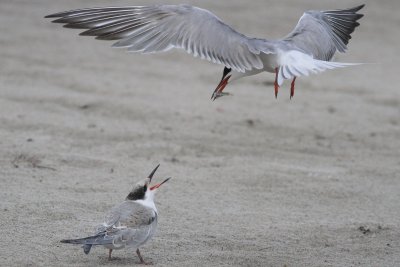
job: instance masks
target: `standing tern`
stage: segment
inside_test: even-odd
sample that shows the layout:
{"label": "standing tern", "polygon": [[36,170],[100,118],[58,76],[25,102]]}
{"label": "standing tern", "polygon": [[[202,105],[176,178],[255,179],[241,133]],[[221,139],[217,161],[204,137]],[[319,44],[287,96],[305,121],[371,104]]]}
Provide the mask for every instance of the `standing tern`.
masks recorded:
{"label": "standing tern", "polygon": [[146,243],[155,233],[157,226],[158,213],[154,201],[154,196],[157,189],[171,178],[166,178],[163,182],[150,186],[151,181],[154,174],[160,165],[158,165],[147,178],[137,183],[127,197],[125,201],[113,207],[110,212],[106,215],[104,223],[98,226],[94,235],[85,238],[65,240],[61,240],[62,243],[81,244],[85,254],[88,254],[93,246],[101,245],[109,249],[109,255],[108,259],[111,260],[111,254],[114,249],[121,249],[127,246],[134,248],[142,264],[147,264],[140,254],[139,247]]}
{"label": "standing tern", "polygon": [[93,36],[100,40],[118,40],[112,47],[126,48],[132,52],[151,53],[167,51],[173,48],[180,48],[193,55],[225,66],[222,78],[212,95],[213,100],[229,93],[223,92],[227,84],[240,78],[257,74],[265,71],[275,74],[275,97],[277,97],[279,88],[286,79],[291,80],[290,99],[294,94],[296,77],[307,76],[311,73],[317,73],[330,69],[345,67],[358,64],[352,63],[330,62],[336,51],[344,53],[353,32],[360,24],[356,21],[364,16],[357,13],[364,5],[342,10],[314,11],[308,11],[303,14],[294,30],[285,37],[278,40],[269,40],[257,38],[250,38],[236,31],[225,23],[210,11],[189,5],[153,5],[149,6],[108,7],[80,9],[62,12],[46,16],[46,18],[57,18],[54,23],[63,23],[66,28],[88,29],[80,35]]}

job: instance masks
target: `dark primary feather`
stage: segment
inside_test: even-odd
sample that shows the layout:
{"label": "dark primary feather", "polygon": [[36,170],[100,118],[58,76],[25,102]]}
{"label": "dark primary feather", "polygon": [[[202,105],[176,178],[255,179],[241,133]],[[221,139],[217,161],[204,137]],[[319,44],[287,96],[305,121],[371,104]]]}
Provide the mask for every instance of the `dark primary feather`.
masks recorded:
{"label": "dark primary feather", "polygon": [[[354,8],[342,10],[338,10],[326,11],[322,12],[324,13],[323,20],[329,25],[334,33],[337,42],[341,42],[346,46],[351,38],[350,34],[354,32],[355,28],[361,25],[356,21],[360,19],[365,15],[361,14],[357,14],[356,12],[362,9],[366,5],[361,5]],[[344,52],[347,47],[339,46],[344,49],[342,51],[338,48],[340,52]]]}
{"label": "dark primary feather", "polygon": [[69,17],[78,17],[87,14],[91,14],[95,13],[104,12],[105,8],[107,10],[107,13],[112,12],[118,12],[135,9],[144,9],[148,7],[144,6],[135,6],[133,7],[112,7],[102,8],[104,7],[93,8],[89,8],[79,9],[61,12],[45,16],[45,18]]}
{"label": "dark primary feather", "polygon": [[357,21],[364,15],[356,13],[364,7],[364,4],[353,8],[340,10],[316,11],[308,11],[303,14],[294,30],[282,41],[292,44],[296,48],[300,49],[308,54],[311,54],[316,59],[328,61],[331,59],[336,51],[345,52],[350,39],[351,39],[351,33],[360,25]]}

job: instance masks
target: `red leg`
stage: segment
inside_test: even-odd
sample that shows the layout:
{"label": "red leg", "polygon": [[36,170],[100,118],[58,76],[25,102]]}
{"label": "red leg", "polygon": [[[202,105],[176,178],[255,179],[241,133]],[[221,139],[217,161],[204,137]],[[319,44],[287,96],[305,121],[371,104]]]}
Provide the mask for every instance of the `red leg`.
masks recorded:
{"label": "red leg", "polygon": [[295,81],[297,77],[294,77],[292,81],[291,86],[290,98],[291,100],[294,95],[295,87]]}
{"label": "red leg", "polygon": [[279,89],[279,86],[277,82],[278,76],[278,68],[275,68],[275,80],[274,84],[275,92],[275,97],[277,98],[278,93]]}
{"label": "red leg", "polygon": [[217,87],[214,91],[211,98],[213,101],[218,98],[224,95],[229,95],[229,93],[225,92],[224,94],[223,91],[224,89],[228,83],[228,81],[231,76],[232,75],[229,75],[221,80],[221,81]]}
{"label": "red leg", "polygon": [[225,88],[228,82],[228,81],[229,80],[225,79],[222,84],[222,85],[218,91],[216,92],[219,94],[221,94]]}

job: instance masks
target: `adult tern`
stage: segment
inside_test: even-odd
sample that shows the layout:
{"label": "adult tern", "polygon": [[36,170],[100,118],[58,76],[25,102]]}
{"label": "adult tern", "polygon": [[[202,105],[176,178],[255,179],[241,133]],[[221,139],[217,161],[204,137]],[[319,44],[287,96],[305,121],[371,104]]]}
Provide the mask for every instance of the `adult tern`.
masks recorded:
{"label": "adult tern", "polygon": [[284,80],[291,79],[290,99],[294,94],[296,77],[307,76],[311,73],[317,73],[330,69],[345,67],[357,64],[351,63],[330,62],[336,51],[345,52],[352,33],[359,24],[357,21],[364,15],[356,13],[365,6],[362,5],[353,8],[338,10],[318,11],[310,10],[303,14],[294,30],[285,37],[278,40],[271,40],[256,38],[250,38],[236,31],[225,23],[210,11],[189,5],[154,5],[148,6],[106,7],[80,9],[62,12],[46,16],[48,18],[59,18],[52,22],[66,24],[63,26],[69,28],[88,29],[80,35],[93,36],[101,40],[118,40],[112,47],[126,48],[131,52],[151,53],[167,51],[173,48],[183,49],[190,54],[225,66],[222,78],[212,95],[213,100],[228,93],[223,92],[226,85],[240,78],[266,72],[275,73],[275,98]]}
{"label": "adult tern", "polygon": [[127,197],[125,201],[112,208],[110,212],[106,215],[104,223],[98,226],[94,235],[88,237],[77,239],[61,240],[62,243],[78,244],[82,245],[85,254],[88,254],[93,246],[103,246],[109,250],[109,260],[111,260],[111,254],[114,249],[121,249],[126,247],[130,247],[134,248],[142,264],[147,264],[144,260],[139,251],[139,247],[146,243],[155,233],[157,226],[158,213],[154,201],[154,196],[157,189],[171,178],[166,178],[163,182],[150,186],[152,178],[159,165],[150,173],[149,177],[137,183]]}

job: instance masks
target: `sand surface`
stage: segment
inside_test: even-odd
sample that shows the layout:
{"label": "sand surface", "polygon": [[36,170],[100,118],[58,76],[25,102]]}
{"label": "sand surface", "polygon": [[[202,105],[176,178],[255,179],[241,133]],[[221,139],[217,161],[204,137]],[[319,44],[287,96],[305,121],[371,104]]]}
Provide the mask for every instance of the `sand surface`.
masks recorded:
{"label": "sand surface", "polygon": [[[142,248],[142,255],[157,266],[400,266],[400,60],[398,50],[400,46],[400,0],[377,1],[367,0],[361,25],[354,34],[347,54],[337,56],[337,60],[348,62],[367,62],[375,64],[334,71],[298,80],[296,96],[289,101],[289,83],[285,83],[277,100],[273,97],[272,74],[265,74],[245,79],[226,88],[235,95],[211,102],[210,97],[222,74],[222,67],[193,58],[180,51],[144,56],[110,48],[111,43],[78,36],[79,31],[65,29],[42,18],[47,14],[82,7],[149,4],[155,1],[0,0],[0,138],[1,220],[0,266],[132,266],[140,261],[130,249],[115,252],[113,261],[107,262],[107,250],[98,247],[86,256],[79,247],[60,244],[58,240],[88,235],[110,207],[123,200],[135,182],[147,175],[160,162],[156,180],[172,175],[172,180],[159,190],[156,202],[159,212],[159,229],[154,239]],[[273,38],[282,37],[292,29],[303,12],[308,9],[344,8],[359,5],[361,1],[288,1],[208,1],[185,1],[209,9],[240,31],[250,36]]]}

